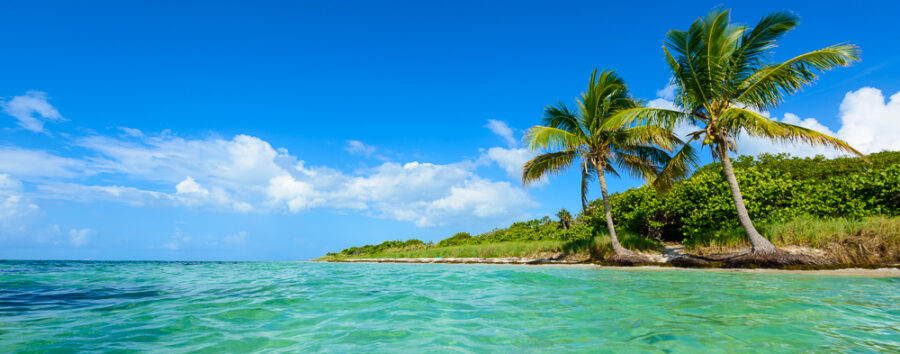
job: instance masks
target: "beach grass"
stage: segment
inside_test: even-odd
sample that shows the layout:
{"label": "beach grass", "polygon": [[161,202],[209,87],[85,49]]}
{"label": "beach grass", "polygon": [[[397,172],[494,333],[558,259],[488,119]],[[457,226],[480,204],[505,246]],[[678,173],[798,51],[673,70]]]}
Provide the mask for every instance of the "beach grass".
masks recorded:
{"label": "beach grass", "polygon": [[[838,264],[900,264],[900,217],[873,216],[856,219],[841,218],[827,219],[801,218],[789,222],[759,225],[759,231],[778,247],[796,246],[813,248],[823,250]],[[713,233],[700,242],[685,247],[687,251],[702,254],[712,254],[746,249],[750,247],[741,228],[735,229]]]}

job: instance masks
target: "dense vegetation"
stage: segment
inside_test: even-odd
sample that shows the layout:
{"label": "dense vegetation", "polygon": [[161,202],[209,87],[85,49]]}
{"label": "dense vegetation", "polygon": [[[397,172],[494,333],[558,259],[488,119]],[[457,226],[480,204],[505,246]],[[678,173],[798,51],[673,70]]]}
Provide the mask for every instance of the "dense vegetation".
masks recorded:
{"label": "dense vegetation", "polygon": [[331,253],[327,255],[332,256],[354,257],[369,256],[384,253],[389,251],[404,250],[410,250],[428,247],[423,241],[416,239],[411,239],[406,241],[386,241],[376,245],[367,245],[360,247],[352,247],[342,250],[339,254]]}
{"label": "dense vegetation", "polygon": [[[883,152],[870,155],[871,165],[859,158],[843,158],[828,160],[821,157],[809,158],[791,158],[786,155],[762,155],[757,158],[742,156],[735,160],[734,166],[749,213],[758,224],[784,223],[799,218],[825,219],[842,217],[857,220],[866,216],[883,215],[894,216],[900,214],[900,152]],[[651,188],[646,186],[615,194],[612,198],[612,211],[617,225],[636,234],[660,240],[681,241],[688,247],[716,245],[716,236],[739,228],[736,213],[719,162],[701,167],[688,179],[675,185],[667,194],[661,196]]]}
{"label": "dense vegetation", "polygon": [[[750,213],[759,223],[761,233],[778,246],[797,245],[825,250],[840,263],[900,262],[900,152],[883,152],[867,156],[870,164],[859,158],[792,158],[786,155],[761,155],[756,158],[743,156],[736,159],[734,164]],[[612,209],[616,225],[624,231],[620,240],[626,248],[652,252],[660,247],[659,241],[683,241],[686,247],[701,254],[747,247],[747,241],[735,219],[735,213],[719,162],[700,167],[690,178],[674,185],[668,193],[660,195],[652,188],[645,186],[612,195]],[[548,253],[580,254],[586,257],[601,259],[612,254],[602,213],[587,216],[580,214],[573,218],[567,211],[559,213],[562,222],[545,218],[515,223],[507,227],[473,236],[463,231],[434,244],[414,239],[406,241],[387,241],[380,244],[349,248],[337,253],[329,253],[327,258],[428,257],[497,257],[530,256]],[[603,206],[597,199],[591,203],[596,211]]]}

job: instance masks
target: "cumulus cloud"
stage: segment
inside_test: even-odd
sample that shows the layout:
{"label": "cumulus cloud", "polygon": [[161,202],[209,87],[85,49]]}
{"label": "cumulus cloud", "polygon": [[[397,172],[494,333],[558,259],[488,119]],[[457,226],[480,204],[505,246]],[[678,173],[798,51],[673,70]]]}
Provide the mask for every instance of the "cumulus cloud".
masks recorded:
{"label": "cumulus cloud", "polygon": [[[814,118],[803,118],[791,113],[786,113],[780,121],[818,131],[845,141],[860,152],[867,154],[888,150],[900,150],[900,130],[896,129],[900,121],[900,92],[895,94],[886,102],[881,90],[868,87],[847,93],[840,105],[840,127],[836,132]],[[774,143],[770,140],[743,136],[739,144],[740,152],[745,154],[772,153],[789,153],[795,156],[807,156],[824,155],[831,158],[847,154],[828,147],[810,146],[802,143],[794,144]]]}
{"label": "cumulus cloud", "polygon": [[[315,208],[355,210],[370,216],[412,222],[420,226],[442,225],[489,218],[519,217],[536,204],[521,188],[481,177],[474,171],[485,159],[494,161],[517,181],[520,167],[529,154],[519,147],[512,128],[503,122],[491,119],[486,127],[503,139],[509,148],[493,148],[478,160],[444,164],[437,164],[415,161],[404,163],[386,162],[378,166],[349,173],[323,166],[310,166],[285,149],[272,147],[268,142],[253,136],[237,135],[230,139],[215,137],[189,139],[167,132],[154,135],[133,128],[119,127],[116,135],[95,134],[70,138],[69,143],[75,152],[88,152],[78,157],[64,157],[50,152],[13,147],[0,147],[0,196],[3,209],[0,218],[11,218],[38,207],[24,197],[22,181],[34,184],[34,198],[66,200],[80,202],[106,201],[138,206],[181,206],[237,212],[281,212],[296,213]],[[65,120],[41,92],[31,91],[1,104],[4,112],[16,118],[21,126],[29,131],[44,132],[44,122]],[[349,153],[372,156],[377,149],[358,140],[349,140],[345,148]],[[90,231],[71,230],[71,243],[80,245],[87,241]],[[187,241],[176,234],[166,247],[176,249]]]}
{"label": "cumulus cloud", "polygon": [[69,232],[70,241],[73,246],[78,247],[85,244],[89,241],[90,235],[94,232],[88,228],[82,229],[71,229]]}
{"label": "cumulus cloud", "polygon": [[495,162],[503,169],[504,169],[509,177],[514,180],[520,180],[522,175],[522,170],[524,163],[532,159],[536,155],[525,148],[516,148],[508,149],[500,147],[494,147],[487,150],[486,156],[491,160]]}
{"label": "cumulus cloud", "polygon": [[346,145],[345,149],[348,153],[358,155],[370,156],[376,151],[375,147],[366,144],[360,141],[356,140],[349,140]]}
{"label": "cumulus cloud", "polygon": [[490,218],[513,214],[521,211],[523,207],[533,207],[537,204],[523,191],[519,188],[512,187],[508,182],[492,182],[479,179],[468,180],[460,186],[451,186],[449,196],[430,202],[425,206],[422,214],[415,220],[416,224],[422,226],[434,224],[443,225],[451,223],[460,223],[471,216],[482,218]]}
{"label": "cumulus cloud", "polygon": [[[523,189],[479,177],[475,172],[479,162],[465,161],[449,164],[434,164],[414,161],[403,164],[386,162],[379,166],[349,173],[323,166],[310,166],[284,149],[277,149],[261,139],[245,135],[238,135],[230,139],[211,137],[203,139],[187,139],[166,133],[158,135],[129,136],[125,139],[96,135],[74,139],[74,145],[92,152],[77,162],[79,167],[67,170],[60,168],[42,174],[62,176],[62,171],[90,171],[108,180],[121,181],[113,185],[71,183],[62,178],[35,181],[37,193],[43,198],[79,201],[113,201],[135,206],[183,206],[235,212],[282,212],[297,213],[316,208],[355,210],[371,216],[412,222],[420,226],[431,226],[489,218],[518,217],[535,204]],[[490,193],[476,199],[475,194],[483,194],[485,186],[494,186],[504,193]]]}
{"label": "cumulus cloud", "polygon": [[[412,222],[419,226],[432,226],[467,223],[473,219],[496,219],[513,216],[521,216],[526,209],[537,205],[521,188],[513,188],[509,183],[492,181],[478,177],[472,170],[475,165],[464,163],[442,165],[426,163],[411,162],[406,164],[386,163],[364,176],[354,178],[344,191],[342,203],[351,205],[355,202],[366,206],[374,215]],[[487,188],[496,188],[500,193],[488,193]],[[496,212],[484,212],[487,208]]]}
{"label": "cumulus cloud", "polygon": [[489,119],[486,127],[492,132],[497,135],[501,137],[509,147],[514,147],[518,145],[518,141],[513,137],[513,131],[505,122],[497,120]]}
{"label": "cumulus cloud", "polygon": [[[513,137],[513,131],[505,122],[494,120],[490,120],[486,126],[493,132],[502,138],[507,143],[508,147],[493,147],[484,152],[478,162],[488,164],[495,163],[504,170],[510,179],[517,182],[521,181],[522,169],[524,163],[535,157],[536,153],[526,148],[520,146],[519,142]],[[547,178],[543,178],[535,183],[539,185],[548,183]]]}
{"label": "cumulus cloud", "polygon": [[881,90],[870,87],[865,87],[856,91],[852,91],[846,94],[840,106],[840,118],[842,125],[836,134],[863,153],[872,153],[887,150],[900,150],[900,108],[900,92],[894,93],[886,103]]}
{"label": "cumulus cloud", "polygon": [[29,131],[40,133],[45,132],[43,124],[47,121],[62,121],[64,119],[57,109],[48,102],[46,93],[39,91],[29,91],[22,95],[13,97],[10,101],[1,104],[5,113],[11,116],[17,120],[19,126]]}

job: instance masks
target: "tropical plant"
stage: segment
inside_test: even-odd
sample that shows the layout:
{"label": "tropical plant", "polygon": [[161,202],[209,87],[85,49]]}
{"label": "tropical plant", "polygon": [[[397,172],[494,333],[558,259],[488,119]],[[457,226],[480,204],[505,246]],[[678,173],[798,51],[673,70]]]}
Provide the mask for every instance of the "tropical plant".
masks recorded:
{"label": "tropical plant", "polygon": [[[870,165],[861,158],[840,158],[828,160],[821,158],[792,158],[787,155],[740,156],[732,161],[740,186],[751,186],[741,191],[749,214],[760,231],[768,230],[765,225],[780,224],[802,218],[825,220],[844,218],[855,220],[875,216],[900,216],[900,159],[900,152],[882,152],[869,155]],[[746,236],[736,217],[736,213],[721,163],[711,163],[696,170],[691,177],[675,185],[666,195],[660,195],[647,186],[627,190],[610,196],[614,219],[619,230],[662,241],[682,241],[687,250],[699,246],[722,244],[721,235],[740,235],[740,244],[747,244]],[[767,234],[774,242],[777,235]],[[591,202],[599,205],[601,200]]]}
{"label": "tropical plant", "polygon": [[701,140],[703,146],[710,145],[713,158],[721,161],[739,221],[752,246],[752,251],[762,253],[775,252],[776,248],[755,229],[744,203],[728,152],[737,152],[736,139],[741,133],[782,142],[803,142],[813,145],[827,146],[863,156],[845,142],[810,129],[770,119],[759,113],[777,106],[787,96],[814,82],[818,73],[840,66],[846,66],[858,60],[858,47],[848,44],[834,45],[800,55],[780,63],[766,63],[779,39],[798,24],[798,17],[788,12],[776,12],[766,16],[753,28],[731,23],[729,10],[715,9],[706,16],[696,20],[687,31],[673,30],[668,32],[663,49],[676,86],[675,102],[682,110],[644,107],[625,110],[607,122],[609,127],[619,127],[629,124],[655,124],[669,128],[680,126],[693,126],[699,129],[689,134],[683,149],[674,155],[672,160],[684,153],[691,153],[690,141]]}
{"label": "tropical plant", "polygon": [[564,208],[559,211],[556,215],[559,219],[560,227],[565,230],[568,230],[573,222],[574,221],[570,212]]}
{"label": "tropical plant", "polygon": [[465,232],[459,232],[448,238],[440,241],[437,245],[439,247],[445,247],[463,244],[467,243],[472,237],[469,233]]}
{"label": "tropical plant", "polygon": [[[598,178],[604,203],[606,222],[615,255],[634,254],[621,246],[615,231],[608,198],[605,174],[619,175],[618,169],[660,185],[664,184],[664,178],[657,178],[661,173],[667,177],[681,177],[687,169],[678,170],[677,166],[686,166],[686,161],[671,161],[667,152],[682,142],[671,131],[651,124],[625,126],[607,124],[610,118],[621,110],[639,107],[640,103],[631,97],[623,79],[613,71],[604,71],[598,74],[596,69],[592,72],[588,88],[577,101],[577,110],[572,111],[563,102],[546,108],[543,120],[544,125],[532,127],[524,137],[531,151],[546,151],[524,164],[522,179],[525,185],[541,179],[548,175],[558,174],[577,163],[581,170],[581,193],[583,212],[588,214],[587,201],[588,183],[594,178]],[[692,156],[689,151],[682,156]]]}

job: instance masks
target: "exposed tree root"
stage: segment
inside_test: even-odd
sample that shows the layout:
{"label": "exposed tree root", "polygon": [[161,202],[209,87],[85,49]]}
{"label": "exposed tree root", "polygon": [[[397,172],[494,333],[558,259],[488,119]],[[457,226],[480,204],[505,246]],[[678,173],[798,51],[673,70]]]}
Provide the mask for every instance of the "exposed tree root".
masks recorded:
{"label": "exposed tree root", "polygon": [[685,255],[680,257],[674,258],[669,261],[670,264],[677,267],[711,267],[722,264],[719,261],[718,263],[706,258],[689,255]]}
{"label": "exposed tree root", "polygon": [[614,255],[603,260],[603,263],[613,264],[616,265],[629,266],[645,264],[651,264],[656,263],[649,258],[643,256],[636,253],[628,254]]}
{"label": "exposed tree root", "polygon": [[821,258],[807,255],[790,253],[782,250],[778,250],[770,252],[751,252],[724,259],[723,267],[728,268],[778,268],[802,266],[819,266],[832,264],[828,260]]}

